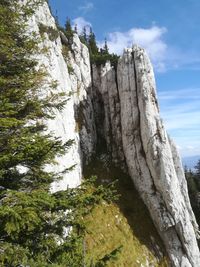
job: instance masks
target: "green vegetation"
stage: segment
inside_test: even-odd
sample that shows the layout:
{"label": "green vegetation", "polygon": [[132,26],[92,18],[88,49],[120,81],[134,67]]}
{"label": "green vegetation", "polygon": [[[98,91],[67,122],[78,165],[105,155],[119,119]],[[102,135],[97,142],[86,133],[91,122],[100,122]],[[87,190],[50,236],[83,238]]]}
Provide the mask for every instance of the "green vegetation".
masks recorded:
{"label": "green vegetation", "polygon": [[195,166],[195,171],[193,171],[185,167],[185,173],[187,181],[189,194],[191,204],[198,223],[200,226],[200,159]]}
{"label": "green vegetation", "polygon": [[68,59],[68,53],[71,51],[73,53],[72,47],[73,41],[73,36],[75,32],[76,31],[72,30],[71,23],[69,18],[67,18],[64,28],[59,25],[58,20],[57,21],[57,27],[61,33],[61,37],[62,45],[63,46],[62,51],[63,55],[66,60]]}
{"label": "green vegetation", "polygon": [[70,40],[73,38],[74,31],[72,30],[71,23],[69,18],[67,18],[65,25],[64,32],[65,34],[68,39],[68,40],[72,41],[74,40]]}
{"label": "green vegetation", "polygon": [[109,62],[110,60],[112,67],[113,65],[116,70],[119,57],[115,54],[111,54],[109,53],[109,49],[107,44],[107,40],[105,38],[105,43],[103,48],[99,49],[96,42],[96,38],[94,32],[93,34],[92,28],[90,28],[90,32],[88,35],[85,26],[81,35],[80,34],[80,39],[82,43],[83,43],[88,47],[90,55],[90,59],[92,64],[96,64],[97,66],[104,65],[108,60]]}
{"label": "green vegetation", "polygon": [[94,263],[103,258],[106,253],[118,250],[114,258],[114,263],[111,259],[107,264],[101,266],[116,267],[123,267],[131,266],[138,267],[142,264],[145,266],[147,260],[151,266],[167,267],[168,265],[165,252],[161,241],[151,220],[147,209],[140,198],[131,181],[129,176],[125,174],[117,168],[109,164],[105,164],[100,160],[96,159],[85,168],[85,175],[89,176],[92,174],[98,176],[97,184],[108,184],[119,179],[116,183],[116,188],[119,198],[111,203],[103,202],[98,205],[91,213],[86,216],[85,221],[87,234],[86,237],[86,254],[87,262]]}
{"label": "green vegetation", "polygon": [[65,60],[67,60],[69,51],[70,51],[70,48],[66,45],[62,44],[62,54]]}
{"label": "green vegetation", "polygon": [[[59,267],[66,266],[73,267],[82,266],[84,261],[83,242],[85,234],[84,217],[88,215],[96,205],[100,204],[103,200],[109,202],[113,194],[111,188],[101,186],[93,187],[94,179],[87,181],[77,188],[50,194],[50,185],[54,181],[62,178],[64,172],[70,171],[71,167],[60,173],[47,171],[47,165],[57,163],[55,157],[63,155],[72,144],[72,140],[64,143],[58,138],[47,132],[44,122],[48,119],[54,119],[56,109],[62,110],[66,101],[64,94],[56,94],[57,82],[53,81],[48,84],[45,70],[39,67],[34,57],[41,52],[39,48],[39,41],[34,33],[28,36],[26,32],[26,24],[30,16],[42,1],[35,1],[22,7],[17,0],[0,0],[0,86],[1,90],[0,99],[0,215],[0,266],[11,267],[21,266],[42,267],[50,266]],[[44,87],[49,89],[50,94],[39,98]],[[47,31],[45,27],[39,30]]]}
{"label": "green vegetation", "polygon": [[41,36],[43,36],[45,32],[46,33],[47,33],[49,38],[51,41],[55,41],[59,36],[59,34],[58,30],[53,28],[54,27],[48,27],[45,25],[41,23],[39,25],[39,31]]}
{"label": "green vegetation", "polygon": [[68,64],[67,66],[69,74],[70,74],[74,73],[74,69],[73,69],[72,65]]}
{"label": "green vegetation", "polygon": [[[105,42],[104,47],[99,49],[96,42],[96,38],[91,27],[88,35],[88,33],[86,27],[84,27],[81,34],[79,36],[81,42],[87,46],[90,54],[90,60],[92,64],[96,64],[97,66],[104,65],[108,61],[110,61],[112,66],[116,69],[117,69],[118,58],[120,57],[113,53],[109,53],[109,49],[107,44],[107,40],[105,38]],[[74,26],[74,29],[72,29],[71,22],[69,18],[67,18],[66,22],[64,27],[60,26],[57,17],[56,19],[55,17],[58,30],[61,32],[61,39],[63,47],[62,51],[63,55],[66,60],[68,59],[68,54],[71,50],[72,54],[73,52],[72,46],[73,42],[73,37],[74,33],[78,34],[78,32],[77,25]],[[59,32],[51,27],[46,27],[45,25],[41,24],[40,23],[39,28],[41,36],[45,33],[48,33],[50,40],[54,41],[58,36]]]}
{"label": "green vegetation", "polygon": [[[96,182],[94,177],[87,179],[80,187],[50,194],[50,186],[53,181],[61,179],[64,173],[70,170],[73,166],[60,173],[48,172],[46,166],[56,164],[56,157],[63,155],[72,144],[73,140],[64,143],[47,131],[44,121],[54,118],[56,109],[61,110],[66,102],[64,94],[56,94],[57,82],[53,81],[48,84],[45,70],[39,67],[34,56],[40,53],[39,41],[33,32],[29,37],[26,33],[26,24],[30,16],[42,1],[34,1],[33,5],[28,4],[23,7],[19,5],[18,0],[0,0],[0,86],[1,90],[0,101],[0,223],[0,266],[11,267],[21,266],[40,267],[52,266],[57,267],[73,267],[84,266],[88,267],[119,266],[139,266],[147,260],[154,266],[167,266],[165,255],[162,244],[150,219],[147,210],[137,194],[129,177],[110,164],[109,170],[98,160],[91,162],[85,172],[86,178],[96,173],[99,177]],[[94,34],[91,29],[89,40],[87,34],[83,35],[90,50],[91,60],[97,64],[104,64],[107,59],[113,57],[108,53],[107,41],[101,51],[97,48]],[[66,27],[63,31],[68,41],[63,41],[67,52],[71,47],[72,34],[70,23],[66,23]],[[53,41],[58,33],[41,24],[40,29],[41,36],[45,31]],[[44,87],[50,89],[51,94],[39,98]],[[113,182],[117,177],[119,181],[114,187]],[[79,117],[80,126],[84,118]],[[94,58],[99,56],[98,61]]]}

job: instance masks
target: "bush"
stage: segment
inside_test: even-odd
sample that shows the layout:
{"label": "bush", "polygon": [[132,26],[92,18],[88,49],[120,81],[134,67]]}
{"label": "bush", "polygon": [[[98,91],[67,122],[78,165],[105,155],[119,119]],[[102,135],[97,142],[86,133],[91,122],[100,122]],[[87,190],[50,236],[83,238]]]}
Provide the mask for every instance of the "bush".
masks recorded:
{"label": "bush", "polygon": [[108,61],[110,61],[111,65],[116,69],[117,67],[119,56],[118,56],[115,54],[109,54],[99,53],[95,55],[92,54],[91,57],[91,62],[92,64],[96,64],[97,66],[104,65]]}
{"label": "bush", "polygon": [[59,36],[59,34],[58,30],[53,28],[54,27],[43,25],[45,24],[40,23],[39,26],[39,31],[41,36],[43,36],[45,32],[46,33],[47,33],[49,38],[51,41],[55,41]]}

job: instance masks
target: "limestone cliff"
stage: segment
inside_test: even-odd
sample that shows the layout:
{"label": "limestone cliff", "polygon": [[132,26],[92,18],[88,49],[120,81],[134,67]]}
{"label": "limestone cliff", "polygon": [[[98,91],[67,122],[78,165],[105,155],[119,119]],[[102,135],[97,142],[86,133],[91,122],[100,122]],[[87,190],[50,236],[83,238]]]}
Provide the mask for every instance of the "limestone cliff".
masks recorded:
{"label": "limestone cliff", "polygon": [[[56,91],[66,93],[67,103],[62,111],[63,112],[56,111],[56,115],[54,120],[50,120],[46,122],[49,130],[59,137],[65,142],[70,139],[74,141],[67,154],[57,159],[58,164],[52,167],[59,172],[63,171],[67,168],[74,166],[73,169],[68,172],[63,174],[63,179],[52,184],[52,191],[65,190],[68,186],[75,187],[80,184],[82,176],[82,166],[83,154],[85,160],[89,159],[91,155],[94,151],[94,147],[96,142],[96,133],[93,122],[93,110],[90,98],[87,92],[90,88],[91,84],[91,74],[88,49],[81,43],[77,35],[74,35],[72,47],[73,53],[69,51],[66,55],[65,47],[61,41],[62,33],[57,29],[55,21],[51,14],[47,3],[46,2],[42,5],[39,5],[36,13],[29,22],[30,30],[35,32],[42,40],[40,45],[41,47],[41,52],[38,56],[38,59],[40,66],[44,67],[47,72],[50,82],[55,81],[57,85]],[[80,118],[77,114],[80,111],[80,107],[82,107],[81,112],[81,123]],[[44,88],[43,91],[50,93],[51,89]],[[47,168],[51,169],[51,165]],[[79,111],[77,108],[79,105]]]}
{"label": "limestone cliff", "polygon": [[73,139],[74,143],[67,154],[57,159],[58,163],[57,170],[62,171],[68,167],[75,165],[73,170],[64,174],[63,180],[52,183],[52,192],[76,186],[81,182],[83,162],[88,163],[91,157],[95,152],[99,139],[105,140],[108,154],[114,163],[120,166],[129,173],[139,193],[150,213],[153,221],[164,243],[173,267],[195,267],[200,266],[200,256],[196,238],[198,228],[189,201],[186,182],[180,160],[175,146],[168,136],[159,115],[153,70],[145,51],[137,46],[125,50],[123,56],[119,59],[117,71],[108,63],[102,67],[90,66],[88,49],[79,41],[78,35],[74,35],[71,49],[66,56],[64,42],[65,37],[60,33],[50,12],[46,2],[40,6],[30,22],[30,30],[35,32],[43,38],[41,46],[46,52],[38,56],[39,64],[45,66],[50,78],[58,82],[57,91],[67,93],[68,100],[62,113],[57,111],[55,119],[47,122],[49,130],[54,132],[56,136],[60,136],[64,142],[69,139]]}
{"label": "limestone cliff", "polygon": [[104,136],[107,142],[107,146],[111,150],[114,161],[118,162],[124,159],[124,164],[128,166],[128,171],[139,193],[150,212],[152,218],[164,242],[173,266],[200,266],[200,261],[199,252],[195,235],[198,229],[189,201],[186,182],[178,153],[173,143],[168,137],[159,114],[159,110],[156,96],[154,75],[151,64],[144,50],[136,46],[131,49],[125,50],[123,56],[119,59],[117,74],[115,74],[115,70],[108,63],[99,70],[93,66],[94,80],[94,90],[99,92],[103,100],[104,106]]}

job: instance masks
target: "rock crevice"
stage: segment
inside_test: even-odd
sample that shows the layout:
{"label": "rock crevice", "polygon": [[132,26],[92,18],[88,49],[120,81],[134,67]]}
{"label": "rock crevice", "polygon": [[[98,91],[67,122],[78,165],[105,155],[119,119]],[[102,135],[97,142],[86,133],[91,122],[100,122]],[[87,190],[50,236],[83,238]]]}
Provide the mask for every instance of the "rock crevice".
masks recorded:
{"label": "rock crevice", "polygon": [[[73,139],[74,143],[66,155],[58,158],[57,172],[61,172],[71,165],[76,165],[71,172],[64,174],[63,179],[52,184],[52,192],[63,190],[69,186],[74,187],[80,184],[82,176],[82,169],[83,163],[87,163],[96,152],[96,148],[102,140],[106,143],[108,153],[113,162],[129,173],[137,190],[148,209],[152,219],[164,243],[173,267],[195,267],[200,266],[200,256],[196,238],[198,234],[198,227],[189,201],[187,185],[180,159],[176,147],[167,134],[160,118],[153,70],[146,52],[138,46],[125,50],[118,62],[117,70],[108,62],[103,66],[90,66],[90,59],[87,47],[81,43],[77,35],[73,37],[72,47],[73,53],[69,52],[67,56],[63,54],[63,43],[67,42],[63,36],[58,35],[53,42],[45,32],[41,46],[48,49],[48,53],[38,55],[39,64],[45,66],[51,79],[58,81],[57,91],[66,93],[69,98],[62,112],[58,111],[54,119],[47,121],[48,129],[65,142],[69,139]],[[30,30],[40,34],[39,27],[41,23],[56,30],[55,21],[50,13],[46,1],[38,10],[30,21]]]}
{"label": "rock crevice", "polygon": [[[168,137],[159,114],[159,110],[156,93],[155,81],[152,67],[146,52],[138,46],[135,46],[131,49],[126,49],[122,57],[119,59],[117,71],[117,80],[107,78],[115,75],[115,70],[107,62],[105,66],[98,67],[93,66],[93,75],[94,85],[93,90],[98,91],[103,103],[104,114],[103,129],[103,134],[107,143],[107,147],[112,151],[115,146],[122,156],[120,159],[118,153],[112,154],[112,158],[116,164],[122,159],[141,197],[148,208],[152,218],[165,245],[173,266],[182,267],[191,266],[195,267],[200,265],[200,257],[196,239],[197,230],[198,228],[190,205],[185,177],[178,152],[172,141]],[[118,118],[118,125],[113,118]],[[114,109],[118,106],[118,110]]]}

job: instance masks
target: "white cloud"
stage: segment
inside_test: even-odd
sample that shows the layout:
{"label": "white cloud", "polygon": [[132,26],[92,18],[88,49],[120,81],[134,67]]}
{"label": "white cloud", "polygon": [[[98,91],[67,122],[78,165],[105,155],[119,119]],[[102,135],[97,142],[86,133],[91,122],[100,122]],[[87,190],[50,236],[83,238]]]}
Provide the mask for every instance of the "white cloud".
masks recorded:
{"label": "white cloud", "polygon": [[[167,29],[163,27],[153,26],[150,28],[145,29],[143,28],[132,28],[126,32],[115,31],[115,32],[108,33],[107,40],[108,45],[110,53],[115,53],[119,55],[123,53],[124,48],[129,48],[133,46],[133,44],[137,44],[146,49],[149,55],[156,70],[160,72],[165,71],[166,67],[165,63],[168,45],[163,41],[163,36],[167,31]],[[84,27],[86,27],[86,29],[89,33],[89,29],[93,25],[88,21],[87,21],[82,17],[78,17],[73,20],[73,26],[77,25],[79,35],[81,33]],[[103,47],[105,41],[99,41],[98,43],[99,47]]]}
{"label": "white cloud", "polygon": [[[193,50],[185,51],[177,47],[167,44],[164,38],[165,33],[167,33],[167,29],[165,27],[161,27],[157,26],[153,23],[151,27],[147,28],[132,28],[127,31],[123,32],[118,29],[114,31],[107,34],[107,41],[109,48],[110,52],[120,55],[123,53],[124,48],[129,48],[133,46],[133,44],[137,44],[145,49],[150,57],[153,64],[155,70],[159,72],[164,72],[170,70],[178,70],[182,69],[189,70],[200,70],[200,56],[198,52]],[[79,34],[81,33],[84,26],[85,26],[88,32],[90,27],[92,26],[90,22],[86,20],[81,16],[73,19],[73,26],[77,25]],[[94,4],[91,2],[85,2],[85,5],[79,7],[79,10],[86,12],[94,8]],[[99,47],[103,47],[104,43],[104,40],[98,40]]]}
{"label": "white cloud", "polygon": [[[163,27],[153,26],[150,28],[145,29],[143,28],[131,28],[129,31],[125,32],[116,31],[108,34],[108,38],[107,39],[110,52],[118,54],[122,54],[124,48],[131,47],[134,45],[132,44],[137,44],[141,46],[146,49],[153,63],[155,68],[159,71],[163,71],[165,68],[165,61],[167,48],[167,44],[164,42],[163,37],[164,33],[166,33],[167,29]],[[104,42],[99,42],[100,46],[102,46]]]}
{"label": "white cloud", "polygon": [[85,2],[85,4],[81,6],[80,6],[77,8],[81,11],[83,11],[83,13],[86,13],[90,11],[94,8],[94,4],[91,2]]}
{"label": "white cloud", "polygon": [[91,26],[92,28],[92,24],[84,19],[83,17],[78,17],[76,18],[72,21],[73,23],[72,27],[74,27],[76,24],[78,31],[79,35],[82,31],[85,26],[88,33]]}

